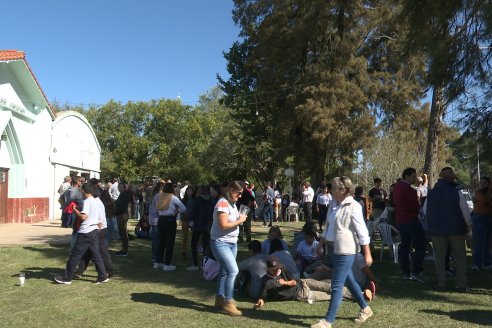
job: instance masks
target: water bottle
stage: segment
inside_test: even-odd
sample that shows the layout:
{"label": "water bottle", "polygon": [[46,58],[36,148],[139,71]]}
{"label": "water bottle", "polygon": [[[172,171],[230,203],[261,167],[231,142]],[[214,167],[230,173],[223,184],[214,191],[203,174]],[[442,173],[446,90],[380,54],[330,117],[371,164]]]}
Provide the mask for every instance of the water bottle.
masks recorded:
{"label": "water bottle", "polygon": [[20,287],[24,287],[25,285],[25,274],[23,273],[22,272],[19,276],[19,285]]}

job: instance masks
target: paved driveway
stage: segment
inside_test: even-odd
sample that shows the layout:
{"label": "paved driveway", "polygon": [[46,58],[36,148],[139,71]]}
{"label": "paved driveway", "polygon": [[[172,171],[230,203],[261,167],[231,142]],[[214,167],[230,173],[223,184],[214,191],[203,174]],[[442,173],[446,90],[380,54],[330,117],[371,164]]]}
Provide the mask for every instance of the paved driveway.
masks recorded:
{"label": "paved driveway", "polygon": [[71,233],[71,228],[60,228],[61,222],[60,220],[48,220],[50,221],[45,221],[34,224],[0,224],[0,246],[18,245],[48,244],[53,245],[69,245]]}

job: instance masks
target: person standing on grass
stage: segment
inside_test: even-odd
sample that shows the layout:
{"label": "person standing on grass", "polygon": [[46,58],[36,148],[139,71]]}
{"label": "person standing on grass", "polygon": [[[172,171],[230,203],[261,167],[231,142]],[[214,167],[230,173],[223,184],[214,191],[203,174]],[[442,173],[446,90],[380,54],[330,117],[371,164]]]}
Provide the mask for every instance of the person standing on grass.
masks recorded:
{"label": "person standing on grass", "polygon": [[486,176],[481,176],[479,184],[479,188],[473,194],[473,199],[474,208],[472,216],[473,238],[475,243],[473,251],[473,261],[472,270],[477,271],[481,269],[489,270],[492,269],[492,190],[492,186],[490,178]]}
{"label": "person standing on grass", "polygon": [[89,183],[82,186],[82,190],[84,201],[83,211],[79,211],[77,207],[73,208],[77,218],[81,220],[81,224],[77,236],[74,247],[72,250],[66,266],[66,270],[64,276],[55,276],[54,279],[58,284],[71,284],[74,274],[75,269],[77,265],[88,250],[92,251],[92,259],[95,264],[98,275],[95,283],[103,283],[109,281],[106,272],[103,260],[99,250],[99,218],[105,214],[100,212],[102,210],[100,205],[93,196],[96,192],[95,187]]}
{"label": "person standing on grass", "polygon": [[182,255],[183,259],[187,259],[188,240],[189,232],[191,227],[189,221],[189,217],[191,214],[192,209],[196,196],[196,190],[192,185],[188,185],[184,196],[181,200],[187,209],[187,213],[182,215],[181,218],[182,242]]}
{"label": "person standing on grass", "polygon": [[215,306],[222,313],[234,316],[241,316],[242,312],[238,310],[233,297],[234,283],[239,270],[236,262],[237,250],[237,244],[239,232],[239,225],[245,222],[247,216],[239,214],[236,204],[242,192],[242,187],[238,182],[234,181],[228,184],[223,195],[217,203],[214,210],[212,227],[211,232],[211,248],[215,258],[220,265],[220,269],[217,284]]}
{"label": "person standing on grass", "polygon": [[127,188],[126,184],[120,181],[117,185],[119,191],[119,195],[115,203],[115,214],[117,218],[118,231],[121,239],[122,245],[122,249],[114,254],[114,256],[128,256],[129,240],[127,226],[129,218],[128,213],[128,208],[129,204],[134,202],[133,192]]}
{"label": "person standing on grass", "polygon": [[178,197],[174,196],[174,191],[172,183],[165,183],[163,187],[163,192],[159,194],[156,207],[159,212],[158,226],[159,238],[159,242],[156,257],[156,261],[154,264],[154,269],[158,269],[162,268],[165,271],[175,271],[177,267],[171,264],[174,250],[176,235],[177,223],[176,219],[178,213],[186,213],[187,210],[185,206]]}
{"label": "person standing on grass", "polygon": [[423,211],[426,215],[429,233],[432,237],[432,242],[434,249],[435,263],[437,279],[437,290],[441,291],[445,290],[447,277],[445,263],[448,256],[448,248],[450,248],[454,258],[456,266],[456,277],[457,289],[462,292],[467,292],[466,271],[466,253],[465,236],[467,231],[471,231],[471,224],[470,213],[465,199],[460,190],[463,189],[455,181],[457,177],[454,173],[453,168],[446,167],[441,170],[438,181],[434,187],[429,193],[426,201],[424,205]]}
{"label": "person standing on grass", "polygon": [[196,271],[199,269],[198,252],[198,245],[200,238],[202,242],[202,252],[208,248],[210,243],[210,234],[209,229],[211,225],[215,204],[215,200],[211,199],[212,198],[207,191],[207,186],[200,186],[198,189],[198,195],[195,200],[189,216],[192,229],[191,247],[192,265],[186,269],[189,271]]}
{"label": "person standing on grass", "polygon": [[[416,181],[417,176],[415,168],[408,168],[403,171],[402,178],[396,185],[394,189],[394,195],[393,199],[395,210],[395,220],[400,234],[401,240],[400,252],[399,256],[402,272],[402,278],[405,280],[412,280],[420,282],[425,282],[423,274],[423,264],[425,255],[426,237],[419,218],[420,205],[417,192],[412,186]],[[415,254],[412,259],[412,270],[410,267],[410,253],[411,247],[415,247]]]}
{"label": "person standing on grass", "polygon": [[245,223],[239,226],[239,241],[240,243],[244,242],[244,235],[246,238],[246,242],[251,242],[251,224],[256,203],[254,198],[250,190],[248,189],[249,185],[248,181],[243,181],[244,188],[242,194],[236,205],[239,209],[241,205],[248,206],[250,210],[247,216]]}
{"label": "person standing on grass", "polygon": [[[157,202],[163,189],[164,183],[158,182],[151,192],[147,197],[150,197],[152,200],[149,206],[149,223],[151,227],[150,229],[150,233],[152,241],[152,262],[155,263],[157,258],[157,250],[159,246],[159,239],[158,226],[159,212],[157,209]],[[158,265],[156,268],[160,268],[162,266]]]}
{"label": "person standing on grass", "polygon": [[331,193],[330,195],[331,184],[326,184],[323,188],[317,197],[316,206],[318,217],[319,228],[321,232],[323,231],[323,227],[325,223],[326,219],[326,216],[328,205],[332,198]]}
{"label": "person standing on grass", "polygon": [[327,216],[327,226],[321,238],[317,251],[320,256],[323,252],[325,241],[333,242],[333,252],[332,256],[333,268],[331,291],[331,299],[326,316],[316,324],[311,325],[311,328],[330,328],[334,321],[343,298],[343,288],[345,283],[361,309],[355,323],[362,323],[372,316],[373,312],[366,302],[361,289],[354,277],[352,267],[355,259],[361,248],[366,265],[370,266],[373,261],[369,245],[370,239],[366,225],[363,217],[361,205],[351,197],[355,188],[350,178],[342,176],[334,179],[332,185],[332,196],[334,201],[330,203]]}
{"label": "person standing on grass", "polygon": [[314,196],[314,191],[310,184],[311,183],[307,181],[303,183],[302,191],[303,209],[305,216],[305,222],[309,224],[312,220],[312,207]]}
{"label": "person standing on grass", "polygon": [[[95,202],[94,202],[99,208],[99,234],[98,239],[99,247],[99,251],[103,260],[108,279],[113,276],[113,264],[108,249],[108,227],[107,218],[110,218],[114,209],[114,205],[108,191],[98,188],[99,180],[94,178],[93,178],[88,182],[93,185],[95,189],[95,193],[93,195]],[[76,277],[81,277],[89,264],[90,260],[93,256],[90,250],[88,250],[79,263],[78,268],[75,274]]]}

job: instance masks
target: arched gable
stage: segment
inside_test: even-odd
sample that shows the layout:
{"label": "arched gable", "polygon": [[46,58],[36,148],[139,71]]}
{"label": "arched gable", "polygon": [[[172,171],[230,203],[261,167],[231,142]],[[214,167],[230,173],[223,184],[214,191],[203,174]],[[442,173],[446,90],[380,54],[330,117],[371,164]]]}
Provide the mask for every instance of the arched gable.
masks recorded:
{"label": "arched gable", "polygon": [[88,171],[100,172],[100,159],[101,149],[95,133],[87,119],[81,114],[74,111],[65,111],[63,112],[58,112],[52,126],[52,135],[51,162],[55,164],[60,164],[75,168],[79,168]]}

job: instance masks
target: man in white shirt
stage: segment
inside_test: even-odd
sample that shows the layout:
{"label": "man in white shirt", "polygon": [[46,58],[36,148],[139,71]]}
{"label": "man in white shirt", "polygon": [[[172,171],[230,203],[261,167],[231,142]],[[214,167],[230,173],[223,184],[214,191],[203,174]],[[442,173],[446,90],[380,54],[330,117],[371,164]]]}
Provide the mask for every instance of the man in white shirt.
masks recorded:
{"label": "man in white shirt", "polygon": [[76,266],[80,261],[89,248],[93,255],[92,259],[95,264],[98,275],[95,283],[103,283],[109,281],[106,272],[103,260],[99,251],[99,231],[100,217],[105,214],[100,213],[101,209],[100,205],[93,196],[95,193],[95,188],[92,184],[88,183],[82,186],[82,192],[84,200],[84,206],[82,212],[74,206],[74,211],[77,217],[81,222],[74,248],[73,248],[67,263],[64,276],[55,276],[54,279],[58,284],[71,284]]}
{"label": "man in white shirt", "polygon": [[60,186],[58,190],[58,192],[61,196],[71,185],[71,182],[72,180],[70,176],[66,176],[64,179],[64,181]]}
{"label": "man in white shirt", "polygon": [[311,223],[312,219],[312,204],[314,196],[314,191],[311,186],[310,182],[306,181],[303,185],[302,195],[303,199],[303,209],[305,216],[305,222],[307,223]]}
{"label": "man in white shirt", "polygon": [[118,179],[114,178],[113,180],[113,184],[111,186],[109,191],[110,195],[114,202],[117,200],[120,194],[120,192],[118,186]]}

